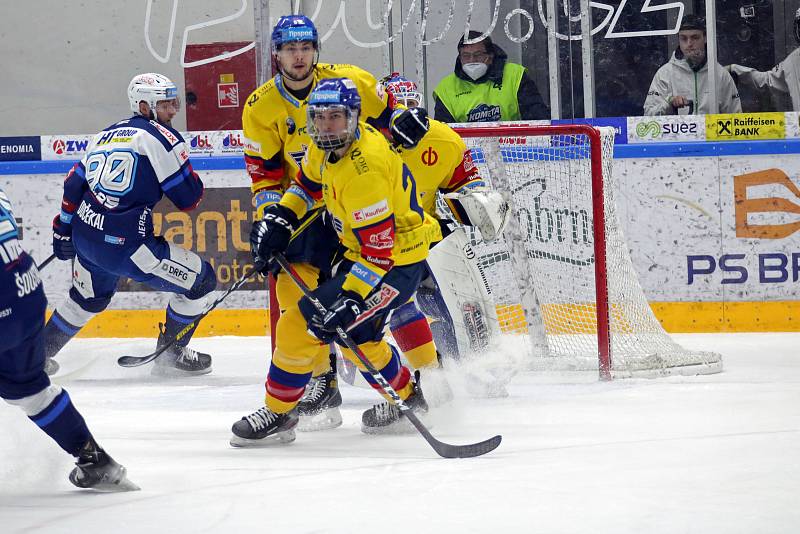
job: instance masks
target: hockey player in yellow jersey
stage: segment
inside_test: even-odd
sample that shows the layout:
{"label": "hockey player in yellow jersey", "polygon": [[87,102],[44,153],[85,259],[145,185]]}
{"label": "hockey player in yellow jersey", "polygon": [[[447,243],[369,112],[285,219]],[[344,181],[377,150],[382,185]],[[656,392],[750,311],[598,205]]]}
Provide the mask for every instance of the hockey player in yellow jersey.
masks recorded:
{"label": "hockey player in yellow jersey", "polygon": [[[399,353],[383,339],[383,329],[391,311],[409,300],[419,285],[430,245],[441,238],[440,226],[421,208],[414,178],[396,152],[376,129],[359,122],[360,100],[355,83],[345,78],[323,79],[312,92],[308,104],[308,129],[314,144],[306,153],[297,179],[288,189],[279,203],[267,209],[254,250],[257,260],[264,260],[288,247],[294,223],[321,201],[329,214],[344,249],[343,259],[336,267],[334,275],[312,292],[329,312],[321,316],[306,296],[300,299],[298,309],[285,309],[277,331],[277,343],[267,380],[266,415],[263,432],[267,437],[282,441],[292,440],[298,389],[302,390],[310,378],[315,354],[313,343],[297,341],[298,332],[326,343],[337,339],[336,328],[343,328],[409,407],[417,411],[427,411],[427,405],[418,384],[400,361]],[[404,421],[393,413],[376,413],[373,420],[363,420],[362,430],[371,433],[401,430]],[[358,365],[368,383],[380,389],[349,349],[343,348],[343,355]],[[400,412],[394,404],[389,404],[389,412]],[[284,344],[291,345],[291,350],[279,350]],[[302,327],[282,328],[300,322]]]}
{"label": "hockey player in yellow jersey", "polygon": [[[406,146],[410,147],[426,133],[429,124],[424,110],[395,109],[394,100],[385,94],[372,75],[353,65],[318,64],[319,46],[317,30],[309,19],[300,15],[280,17],[272,33],[273,56],[279,72],[275,77],[255,90],[248,98],[243,111],[242,119],[245,141],[245,158],[247,170],[251,177],[254,202],[260,220],[269,206],[279,201],[289,183],[299,171],[300,161],[311,142],[307,130],[306,104],[309,94],[321,80],[344,74],[352,78],[363,95],[363,114],[372,118]],[[332,256],[339,242],[331,226],[323,220],[320,209],[311,209],[293,228],[294,234],[286,256],[312,287],[327,276]],[[265,413],[263,407],[234,425],[234,440],[240,441],[239,445],[257,445]],[[296,306],[301,294],[286,274],[278,274],[276,294],[282,312]],[[316,342],[315,368],[327,369],[329,362],[327,346]],[[294,349],[291,345],[276,347],[276,351]],[[294,388],[298,399],[303,395],[303,388]],[[283,329],[280,320],[276,330]],[[250,242],[258,238],[254,232]]]}
{"label": "hockey player in yellow jersey", "polygon": [[[474,203],[479,202],[481,207],[496,214],[494,218],[481,226],[484,240],[492,240],[502,231],[508,211],[507,204],[499,194],[488,190],[473,161],[469,150],[460,136],[447,125],[431,119],[429,131],[414,148],[395,147],[414,177],[424,211],[439,221],[445,238],[452,230],[454,221],[444,218],[440,220],[436,210],[437,191],[446,196],[446,200],[458,223],[470,225],[486,217],[475,216]],[[452,319],[432,272],[427,269],[416,299],[426,313],[422,313],[413,299],[393,311],[389,324],[392,335],[410,364],[417,369],[432,369],[440,366],[440,352],[457,359],[459,351]],[[412,109],[417,107],[423,102],[416,83],[394,72],[380,81],[386,92],[400,104]],[[325,381],[331,370],[316,370],[311,382],[310,391],[322,390],[327,384],[317,385],[317,381]],[[450,395],[446,381],[437,380],[441,390],[434,400],[444,401]],[[376,407],[365,412],[365,418],[372,419],[369,413],[377,410],[386,411],[387,407]],[[325,429],[320,422],[315,429]],[[435,319],[430,324],[426,315]],[[463,203],[468,196],[470,201]],[[325,398],[321,395],[319,401]]]}

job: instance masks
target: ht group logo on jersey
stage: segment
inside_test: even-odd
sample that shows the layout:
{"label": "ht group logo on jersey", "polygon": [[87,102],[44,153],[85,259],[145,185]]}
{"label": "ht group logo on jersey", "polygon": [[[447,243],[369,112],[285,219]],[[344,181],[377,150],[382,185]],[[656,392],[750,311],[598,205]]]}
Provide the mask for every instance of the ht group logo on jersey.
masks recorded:
{"label": "ht group logo on jersey", "polygon": [[679,116],[657,117],[652,116],[644,117],[628,117],[627,138],[629,143],[663,142],[692,142],[705,140],[705,116],[686,115],[688,116]]}
{"label": "ht group logo on jersey", "polygon": [[782,139],[786,137],[785,113],[770,113],[726,114],[710,115],[706,116],[706,139],[711,140],[748,140],[771,139]]}

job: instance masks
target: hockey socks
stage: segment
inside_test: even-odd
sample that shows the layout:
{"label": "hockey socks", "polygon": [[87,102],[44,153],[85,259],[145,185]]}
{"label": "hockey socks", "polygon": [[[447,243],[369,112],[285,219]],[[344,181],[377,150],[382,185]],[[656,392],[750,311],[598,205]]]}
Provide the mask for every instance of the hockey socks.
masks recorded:
{"label": "hockey socks", "polygon": [[47,359],[53,358],[80,330],[83,326],[77,326],[70,323],[60,315],[56,309],[44,327],[45,351],[45,355]]}
{"label": "hockey socks", "polygon": [[166,310],[166,319],[163,334],[165,340],[170,340],[182,334],[180,338],[175,341],[175,345],[179,347],[183,347],[187,346],[198,325],[199,321],[195,322],[188,331],[182,332],[189,324],[195,321],[198,316],[189,316],[176,313],[169,305]]}
{"label": "hockey socks", "polygon": [[[412,394],[414,386],[409,369],[401,364],[399,355],[394,347],[390,346],[392,353],[390,361],[379,372],[392,388],[397,392],[401,399],[405,399]],[[361,371],[362,376],[372,387],[378,391],[386,398],[386,395],[383,390],[368,371]]]}
{"label": "hockey socks", "polygon": [[431,329],[425,316],[412,301],[405,304],[394,311],[390,321],[390,328],[393,337],[411,365],[415,368],[434,367],[438,365],[436,347],[433,340]]}
{"label": "hockey socks", "polygon": [[84,420],[73,404],[66,390],[62,390],[41,412],[29,418],[55,441],[63,449],[74,457],[78,457],[82,448],[90,438],[90,433]]}

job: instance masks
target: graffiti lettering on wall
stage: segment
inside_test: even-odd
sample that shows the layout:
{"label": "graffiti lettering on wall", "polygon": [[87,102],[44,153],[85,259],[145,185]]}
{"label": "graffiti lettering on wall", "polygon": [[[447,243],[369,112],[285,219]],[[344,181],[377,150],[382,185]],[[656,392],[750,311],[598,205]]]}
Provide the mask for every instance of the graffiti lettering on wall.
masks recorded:
{"label": "graffiti lettering on wall", "polygon": [[[206,188],[204,199],[199,208],[191,212],[183,212],[176,210],[168,200],[162,200],[153,210],[153,224],[155,233],[174,243],[197,253],[204,259],[210,262],[215,270],[220,287],[230,285],[253,268],[248,237],[255,212],[251,205],[251,191],[246,186],[235,188]],[[242,290],[265,289],[265,278],[259,275],[242,287]],[[150,289],[145,286],[127,280],[120,285],[119,291],[146,291]]]}
{"label": "graffiti lettering on wall", "polygon": [[742,254],[722,254],[718,259],[712,255],[687,255],[687,261],[688,285],[692,285],[698,276],[706,276],[718,273],[722,276],[718,279],[720,284],[743,284],[751,278],[751,274],[757,275],[758,283],[763,284],[772,284],[789,282],[796,283],[800,277],[800,252],[773,252],[754,255]]}
{"label": "graffiti lettering on wall", "polygon": [[[742,238],[771,239],[782,239],[800,230],[800,220],[778,224],[755,224],[751,221],[756,214],[800,214],[800,190],[781,169],[768,169],[762,171],[734,176],[734,189],[736,236]],[[799,202],[793,202],[788,199],[774,196],[758,198],[752,198],[748,196],[748,187],[769,186],[783,188],[793,195]]]}
{"label": "graffiti lettering on wall", "polygon": [[[180,58],[182,67],[187,68],[194,67],[233,57],[242,54],[255,47],[255,42],[250,43],[236,50],[225,52],[216,56],[190,62],[186,62],[186,50],[190,33],[195,30],[199,30],[213,26],[225,24],[238,18],[248,11],[248,0],[241,0],[241,6],[239,10],[231,15],[195,24],[189,25],[184,28]],[[169,30],[166,39],[167,44],[166,53],[162,55],[155,51],[150,40],[150,23],[153,5],[156,0],[148,0],[145,13],[144,30],[144,38],[146,46],[153,57],[162,63],[168,63],[170,59],[172,46],[175,30],[179,0],[173,0]]]}
{"label": "graffiti lettering on wall", "polygon": [[[417,46],[427,46],[443,39],[452,26],[457,0],[450,0],[447,19],[438,34],[430,39],[425,37],[432,2],[411,1],[407,10],[401,14],[399,27],[383,39],[370,42],[356,37],[347,24],[347,1],[340,0],[338,7],[332,7],[332,1],[317,0],[315,8],[311,10],[305,5],[303,10],[312,20],[317,21],[324,4],[327,11],[336,13],[333,23],[321,37],[323,43],[341,26],[342,31],[350,43],[361,48],[378,48],[389,45],[404,33],[410,22],[417,16],[420,20],[420,31],[416,33],[418,41]],[[637,30],[619,30],[617,26],[622,13],[636,8],[629,7],[627,0],[622,0],[618,6],[590,0],[590,8],[604,11],[603,17],[590,29],[593,36],[606,28],[604,37],[610,39],[677,34],[684,13],[684,3],[676,2],[653,5],[647,0],[638,8],[645,21],[648,16],[660,17],[662,12],[671,13],[675,21],[671,27],[659,29]],[[183,33],[180,57],[181,67],[188,68],[203,65],[242,54],[255,47],[255,42],[215,56],[194,61],[186,61],[186,50],[191,32],[233,21],[250,11],[247,0],[241,0],[241,7],[231,15],[185,26]],[[516,8],[507,13],[503,22],[504,33],[512,41],[521,43],[531,39],[534,29],[534,16],[526,9]],[[162,63],[169,63],[175,33],[179,0],[173,0],[169,28],[166,39],[166,51],[162,54],[155,50],[150,38],[150,24],[155,0],[147,0],[144,24],[144,38],[146,47],[153,57]],[[382,22],[373,22],[371,15],[371,2],[367,0],[364,5],[365,14],[358,13],[353,17],[365,21],[371,30],[386,30],[394,0],[382,4]],[[556,4],[572,24],[578,25],[581,19],[578,4],[567,0],[556,0]],[[491,22],[481,37],[471,42],[476,42],[492,32],[499,22],[499,10],[502,2],[494,2],[494,10]],[[537,17],[545,29],[549,27],[543,0],[537,0]],[[466,8],[466,24],[463,33],[469,32],[472,15],[476,7],[476,0],[470,0]],[[580,27],[575,32],[563,33],[556,32],[556,37],[561,40],[581,40]],[[527,27],[525,34],[515,35],[510,26],[516,17],[522,22],[519,27]],[[478,8],[490,7],[489,2],[479,2]],[[299,0],[295,0],[293,12],[299,12]],[[595,20],[590,12],[589,19]]]}

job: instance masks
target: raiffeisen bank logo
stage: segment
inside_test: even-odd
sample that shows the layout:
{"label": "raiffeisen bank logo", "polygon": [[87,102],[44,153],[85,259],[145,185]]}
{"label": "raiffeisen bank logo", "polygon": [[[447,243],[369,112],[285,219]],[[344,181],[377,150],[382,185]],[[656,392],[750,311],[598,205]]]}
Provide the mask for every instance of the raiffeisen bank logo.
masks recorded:
{"label": "raiffeisen bank logo", "polygon": [[[771,239],[783,239],[800,230],[800,189],[782,170],[774,168],[742,175],[734,176],[734,192],[736,236],[742,238]],[[777,195],[784,192],[783,196],[764,196],[767,195]]]}

